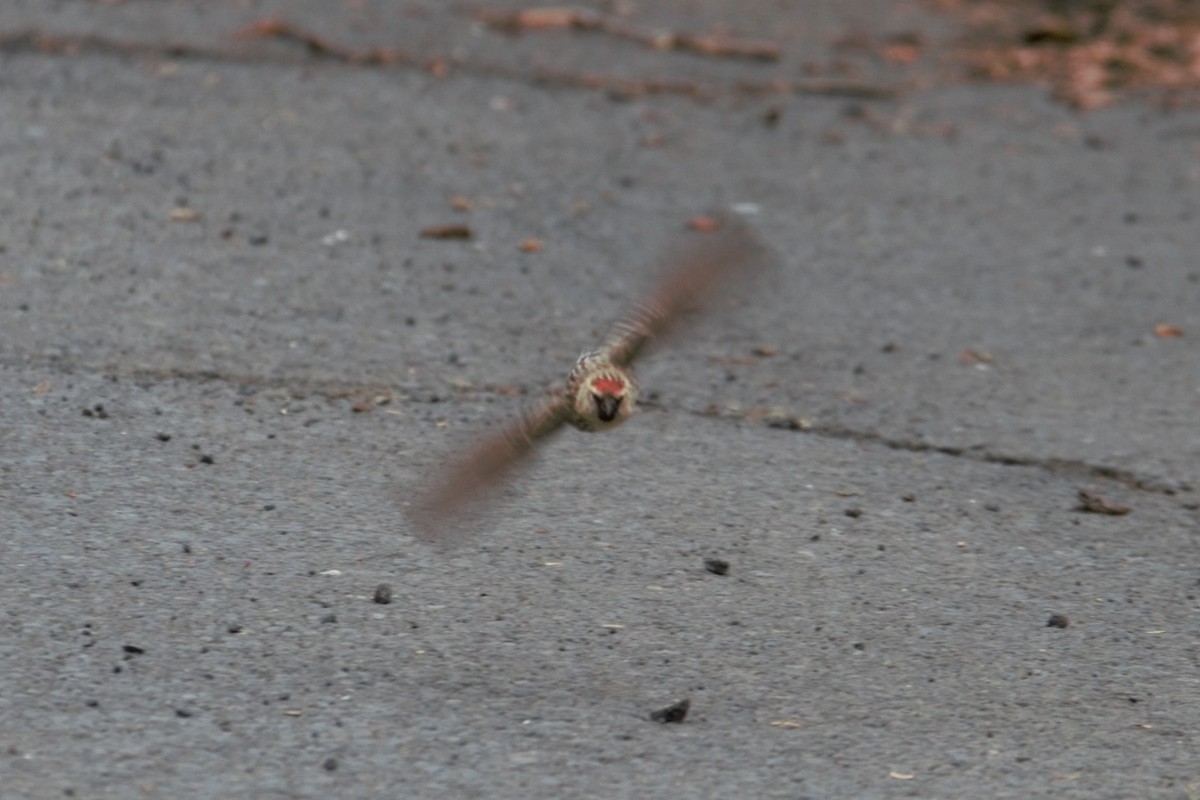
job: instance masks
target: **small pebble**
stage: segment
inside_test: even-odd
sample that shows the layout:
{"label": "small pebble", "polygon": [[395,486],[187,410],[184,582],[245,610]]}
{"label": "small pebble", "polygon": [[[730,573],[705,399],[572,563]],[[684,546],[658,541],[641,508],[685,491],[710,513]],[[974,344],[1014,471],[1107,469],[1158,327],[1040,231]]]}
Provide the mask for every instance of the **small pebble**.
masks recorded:
{"label": "small pebble", "polygon": [[730,565],[728,561],[720,558],[709,558],[704,561],[704,565],[707,571],[716,575],[727,575]]}
{"label": "small pebble", "polygon": [[690,699],[684,698],[651,713],[650,720],[662,723],[679,723],[683,722],[690,708]]}
{"label": "small pebble", "polygon": [[376,588],[373,595],[373,602],[380,604],[390,604],[392,600],[392,588],[387,584],[379,584]]}
{"label": "small pebble", "polygon": [[108,413],[104,410],[102,405],[97,404],[94,408],[84,408],[82,411],[82,415],[89,418],[106,419],[109,417]]}
{"label": "small pebble", "polygon": [[1049,618],[1047,622],[1047,627],[1063,628],[1067,628],[1070,623],[1069,618],[1065,615],[1057,613],[1053,613]]}

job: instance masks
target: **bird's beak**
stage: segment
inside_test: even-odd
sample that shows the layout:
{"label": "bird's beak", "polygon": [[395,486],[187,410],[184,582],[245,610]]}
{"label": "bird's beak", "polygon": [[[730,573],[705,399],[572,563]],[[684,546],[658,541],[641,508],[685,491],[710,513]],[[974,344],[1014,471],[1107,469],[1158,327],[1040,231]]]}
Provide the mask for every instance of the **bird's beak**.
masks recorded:
{"label": "bird's beak", "polygon": [[595,398],[599,418],[605,422],[611,422],[617,415],[622,398],[609,395],[596,395]]}

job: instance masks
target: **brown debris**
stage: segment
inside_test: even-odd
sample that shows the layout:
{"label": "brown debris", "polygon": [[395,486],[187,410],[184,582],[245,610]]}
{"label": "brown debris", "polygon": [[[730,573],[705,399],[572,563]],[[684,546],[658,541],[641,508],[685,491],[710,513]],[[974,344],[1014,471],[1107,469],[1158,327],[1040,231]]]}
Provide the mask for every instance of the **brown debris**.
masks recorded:
{"label": "brown debris", "polygon": [[519,243],[518,248],[521,252],[528,253],[538,253],[542,248],[543,244],[541,240],[535,237],[526,237]]}
{"label": "brown debris", "polygon": [[1051,86],[1056,97],[1082,110],[1093,109],[1113,104],[1123,90],[1146,89],[1162,91],[1169,106],[1200,100],[1200,8],[1187,0],[1131,0],[1127,2],[1068,2],[1045,0],[937,0],[938,9],[960,15],[969,30],[959,54],[973,77],[994,81],[1030,81]]}
{"label": "brown debris", "polygon": [[958,357],[958,363],[964,365],[990,364],[994,362],[994,358],[991,354],[972,348],[967,348],[962,351]]}
{"label": "brown debris", "polygon": [[803,729],[804,725],[798,721],[794,720],[781,719],[783,720],[775,720],[771,721],[770,726],[772,727],[791,730]]}
{"label": "brown debris", "polygon": [[201,215],[196,210],[185,207],[175,207],[169,212],[168,216],[171,221],[182,222],[196,222],[201,219]]}
{"label": "brown debris", "polygon": [[473,235],[472,229],[467,225],[459,223],[430,226],[420,229],[420,238],[435,239],[471,239]]}
{"label": "brown debris", "polygon": [[585,12],[563,7],[546,7],[509,12],[500,12],[484,10],[477,12],[476,16],[487,24],[510,33],[518,33],[523,30],[543,30],[568,28],[575,24]]}
{"label": "brown debris", "polygon": [[1176,338],[1181,337],[1185,334],[1180,327],[1169,324],[1160,324],[1155,326],[1154,331],[1154,335],[1160,338]]}
{"label": "brown debris", "polygon": [[903,65],[910,65],[916,62],[921,58],[922,53],[920,42],[916,40],[905,39],[886,43],[881,50],[881,56],[886,62]]}
{"label": "brown debris", "polygon": [[688,220],[687,227],[692,230],[700,232],[709,232],[717,230],[720,226],[719,220],[714,217],[706,215],[698,215]]}
{"label": "brown debris", "polygon": [[1112,502],[1098,494],[1087,490],[1079,490],[1078,495],[1080,502],[1074,510],[1081,512],[1120,516],[1129,514],[1133,508]]}
{"label": "brown debris", "polygon": [[781,55],[780,45],[770,41],[744,39],[719,33],[695,35],[639,26],[619,17],[584,8],[566,7],[543,7],[518,10],[479,9],[473,16],[491,27],[514,35],[527,31],[558,30],[566,29],[597,32],[633,40],[653,49],[662,51],[677,50],[710,57],[743,58],[764,61],[778,61]]}

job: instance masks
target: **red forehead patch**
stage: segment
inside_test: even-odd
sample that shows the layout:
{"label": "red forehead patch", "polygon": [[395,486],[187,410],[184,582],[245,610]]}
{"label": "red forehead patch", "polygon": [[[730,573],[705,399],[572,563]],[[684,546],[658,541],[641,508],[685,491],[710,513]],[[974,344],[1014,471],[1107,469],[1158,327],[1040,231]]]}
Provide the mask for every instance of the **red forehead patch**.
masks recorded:
{"label": "red forehead patch", "polygon": [[623,392],[625,385],[624,381],[619,378],[608,376],[604,376],[593,379],[592,386],[597,393],[611,395],[617,395]]}

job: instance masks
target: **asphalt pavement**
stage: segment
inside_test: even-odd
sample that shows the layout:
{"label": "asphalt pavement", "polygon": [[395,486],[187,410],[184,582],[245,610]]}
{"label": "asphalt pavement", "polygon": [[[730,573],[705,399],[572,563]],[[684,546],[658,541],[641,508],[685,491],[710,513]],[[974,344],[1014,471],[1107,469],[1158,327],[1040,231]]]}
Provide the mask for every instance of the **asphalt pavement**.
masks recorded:
{"label": "asphalt pavement", "polygon": [[[937,48],[954,35],[948,21],[913,3],[600,2],[571,18],[505,16],[501,4],[120,1],[6,4],[0,12],[0,777],[0,798],[655,798],[664,797],[1200,798],[1200,113],[1131,100],[1085,115],[1055,102],[1043,88],[946,81]],[[699,213],[736,206],[776,253],[773,266],[649,356],[639,372],[648,403],[625,427],[599,436],[564,432],[450,548],[418,542],[404,514],[418,486],[462,446],[509,418],[572,365],[653,282],[663,253]],[[927,51],[913,66],[872,56],[873,45],[916,34]],[[716,45],[663,33],[717,32]],[[776,43],[777,59],[734,45]]]}

